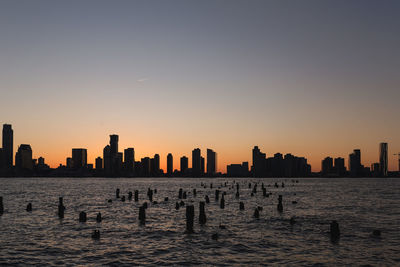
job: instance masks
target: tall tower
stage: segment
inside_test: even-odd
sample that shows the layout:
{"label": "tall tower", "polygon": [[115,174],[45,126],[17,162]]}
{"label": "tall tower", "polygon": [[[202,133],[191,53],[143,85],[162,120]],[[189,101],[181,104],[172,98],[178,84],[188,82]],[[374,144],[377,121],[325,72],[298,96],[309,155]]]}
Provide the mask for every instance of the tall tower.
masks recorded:
{"label": "tall tower", "polygon": [[187,171],[188,167],[188,158],[186,156],[182,156],[184,157],[181,157],[180,162],[180,168],[181,174],[183,174]]}
{"label": "tall tower", "polygon": [[110,135],[110,140],[111,156],[115,156],[118,152],[118,139],[119,139],[118,135]]}
{"label": "tall tower", "polygon": [[387,177],[388,173],[388,144],[386,143],[380,143],[380,173],[383,177]]}
{"label": "tall tower", "polygon": [[211,176],[215,174],[216,172],[216,152],[215,152],[211,149],[207,149],[207,175]]}
{"label": "tall tower", "polygon": [[8,124],[4,124],[3,127],[2,137],[3,155],[3,160],[4,168],[7,170],[11,170],[13,166],[13,133],[12,126]]}
{"label": "tall tower", "polygon": [[201,150],[198,148],[197,148],[192,151],[192,168],[193,176],[200,176],[201,172]]}
{"label": "tall tower", "polygon": [[171,153],[170,152],[167,156],[167,175],[170,176],[173,174],[173,157]]}

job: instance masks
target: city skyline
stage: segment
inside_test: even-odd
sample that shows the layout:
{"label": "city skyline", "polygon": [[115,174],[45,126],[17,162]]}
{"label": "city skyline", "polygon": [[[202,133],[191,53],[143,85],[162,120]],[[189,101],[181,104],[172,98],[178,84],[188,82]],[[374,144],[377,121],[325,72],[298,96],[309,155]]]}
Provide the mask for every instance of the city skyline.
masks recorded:
{"label": "city skyline", "polygon": [[[185,154],[175,159],[173,153],[168,153],[165,158],[165,164],[157,151],[153,157],[146,154],[142,157],[138,157],[134,147],[122,147],[120,153],[119,134],[109,134],[109,142],[103,149],[103,154],[95,157],[92,161],[88,160],[88,149],[83,147],[72,147],[70,156],[66,156],[63,164],[62,162],[55,167],[50,166],[43,156],[38,157],[34,154],[30,144],[23,144],[17,145],[14,162],[13,146],[14,142],[14,130],[11,124],[3,124],[2,139],[2,146],[0,150],[0,164],[6,174],[15,166],[18,169],[32,169],[36,166],[55,169],[61,167],[73,170],[85,169],[102,171],[96,175],[113,176],[154,176],[165,175],[169,177],[183,175],[195,177],[207,176],[211,177],[223,174],[230,176],[234,173],[238,176],[271,177],[288,177],[309,176],[313,173],[318,173],[322,176],[342,176],[361,177],[365,176],[384,177],[388,176],[388,172],[400,172],[400,169],[394,170],[388,169],[389,154],[388,143],[383,142],[379,143],[379,149],[378,160],[366,165],[361,154],[361,149],[355,148],[347,157],[335,157],[327,156],[321,160],[321,168],[317,171],[313,170],[306,157],[299,157],[290,153],[282,153],[278,152],[271,154],[262,153],[258,146],[253,146],[251,160],[239,162],[230,162],[221,167],[217,163],[218,153],[212,149],[208,148],[204,151],[197,147],[191,151],[192,155],[188,158]],[[392,154],[396,159],[398,168],[400,168],[400,154]],[[191,165],[188,164],[191,159]]]}

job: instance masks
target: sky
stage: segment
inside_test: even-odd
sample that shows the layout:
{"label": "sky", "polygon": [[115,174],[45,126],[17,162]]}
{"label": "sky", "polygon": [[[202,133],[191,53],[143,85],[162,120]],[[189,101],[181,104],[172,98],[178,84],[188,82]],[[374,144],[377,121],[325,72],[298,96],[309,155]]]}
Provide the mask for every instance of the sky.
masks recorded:
{"label": "sky", "polygon": [[340,0],[330,1],[204,0],[82,1],[0,0],[0,122],[13,124],[15,149],[21,144],[31,144],[34,157],[44,157],[51,167],[56,167],[71,155],[71,148],[87,148],[89,164],[101,153],[111,134],[119,134],[119,148],[135,147],[135,159],[160,153],[161,167],[165,169],[167,153],[174,153],[174,168],[179,168],[179,157],[187,155],[191,164],[191,150],[200,147],[204,157],[206,148],[213,148],[218,154],[218,170],[225,173],[227,164],[251,161],[251,148],[257,144],[269,157],[278,152],[307,157],[313,171],[319,171],[323,157],[344,157],[346,161],[354,148],[361,149],[363,164],[367,166],[379,160],[379,142],[389,142],[389,170],[397,170],[397,158],[392,154],[400,152],[399,100],[400,96],[400,1],[356,1]]}

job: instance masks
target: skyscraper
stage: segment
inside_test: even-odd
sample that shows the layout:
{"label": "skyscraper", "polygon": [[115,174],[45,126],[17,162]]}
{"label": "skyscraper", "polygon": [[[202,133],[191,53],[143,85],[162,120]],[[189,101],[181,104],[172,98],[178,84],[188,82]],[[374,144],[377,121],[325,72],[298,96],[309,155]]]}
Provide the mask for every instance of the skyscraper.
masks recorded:
{"label": "skyscraper", "polygon": [[110,175],[111,173],[111,149],[109,145],[108,145],[104,147],[103,152],[103,157],[104,171],[105,175]]}
{"label": "skyscraper", "polygon": [[72,150],[72,158],[73,168],[75,169],[86,168],[87,166],[87,150],[82,148],[75,148],[73,149]]}
{"label": "skyscraper", "polygon": [[118,142],[119,138],[118,135],[110,135],[110,147],[111,151],[110,149],[111,156],[115,156],[118,152]]}
{"label": "skyscraper", "polygon": [[32,150],[30,145],[26,144],[21,144],[18,149],[18,150],[16,154],[16,162],[15,160],[17,170],[23,171],[27,171],[27,170],[31,171],[33,169]]}
{"label": "skyscraper", "polygon": [[350,175],[354,177],[362,175],[361,157],[361,153],[359,149],[355,149],[352,154],[349,155],[349,167]]}
{"label": "skyscraper", "polygon": [[160,175],[160,158],[159,154],[155,154],[153,159],[152,157],[151,161],[150,159],[151,171],[151,175],[156,177]]}
{"label": "skyscraper", "polygon": [[384,177],[386,177],[388,174],[388,144],[386,143],[380,143],[380,174]]}
{"label": "skyscraper", "polygon": [[216,171],[216,152],[215,152],[211,149],[207,149],[207,175],[211,176],[214,175],[215,175]]}
{"label": "skyscraper", "polygon": [[100,171],[104,168],[102,167],[103,161],[101,157],[97,157],[95,161],[95,169],[98,171]]}
{"label": "skyscraper", "polygon": [[185,156],[184,156],[180,158],[180,168],[181,174],[183,174],[187,171],[188,167],[188,158]]}
{"label": "skyscraper", "polygon": [[125,170],[128,174],[132,174],[134,169],[134,148],[128,148],[124,150],[124,164]]}
{"label": "skyscraper", "polygon": [[192,170],[193,176],[200,176],[201,172],[201,150],[198,148],[197,148],[192,151]]}
{"label": "skyscraper", "polygon": [[205,171],[205,158],[203,157],[201,157],[201,161],[200,174],[203,175],[204,175]]}
{"label": "skyscraper", "polygon": [[168,176],[172,176],[173,172],[173,157],[171,153],[170,152],[167,156],[167,174]]}
{"label": "skyscraper", "polygon": [[8,124],[4,124],[3,127],[2,138],[3,162],[3,166],[5,170],[9,171],[12,169],[13,165],[13,133],[12,126]]}

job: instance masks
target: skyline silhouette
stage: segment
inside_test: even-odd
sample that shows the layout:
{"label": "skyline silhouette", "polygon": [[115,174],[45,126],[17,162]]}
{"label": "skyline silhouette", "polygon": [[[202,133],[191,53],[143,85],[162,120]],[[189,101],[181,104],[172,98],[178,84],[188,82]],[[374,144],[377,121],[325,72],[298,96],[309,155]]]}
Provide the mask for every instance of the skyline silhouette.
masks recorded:
{"label": "skyline silhouette", "polygon": [[[119,152],[119,135],[115,134],[109,135],[109,143],[104,147],[102,157],[98,156],[92,161],[88,161],[88,150],[84,148],[71,148],[71,156],[66,156],[65,164],[61,164],[56,168],[52,168],[45,163],[45,157],[33,158],[33,151],[30,144],[20,144],[15,154],[15,165],[13,151],[14,137],[14,131],[11,124],[4,124],[2,134],[2,148],[0,148],[0,176],[69,176],[126,177],[219,177],[223,176],[234,177],[364,177],[385,177],[389,176],[388,163],[389,154],[388,143],[379,143],[379,162],[375,162],[368,166],[362,165],[361,149],[355,149],[348,156],[348,164],[343,157],[334,158],[327,156],[321,160],[321,171],[312,171],[312,167],[308,162],[307,158],[295,156],[290,153],[284,155],[278,152],[269,157],[256,146],[253,147],[251,162],[245,161],[241,163],[228,163],[225,172],[218,171],[217,152],[208,147],[204,158],[200,148],[192,149],[191,166],[189,166],[189,157],[184,155],[174,161],[173,153],[168,153],[166,157],[166,168],[162,168],[160,164],[161,160],[158,153],[135,160],[135,147],[123,148],[123,152]],[[390,176],[400,176],[400,156],[399,159],[399,169],[390,172]]]}

